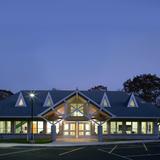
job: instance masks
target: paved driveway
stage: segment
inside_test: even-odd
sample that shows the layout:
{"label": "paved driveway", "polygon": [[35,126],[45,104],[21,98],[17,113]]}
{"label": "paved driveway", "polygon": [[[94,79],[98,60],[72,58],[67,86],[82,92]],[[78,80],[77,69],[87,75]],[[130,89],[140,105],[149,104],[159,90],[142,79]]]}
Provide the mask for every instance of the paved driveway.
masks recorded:
{"label": "paved driveway", "polygon": [[127,144],[113,145],[89,146],[69,147],[16,147],[4,148],[0,148],[0,159],[5,160],[57,160],[159,160],[160,158],[160,143],[140,143],[136,144]]}

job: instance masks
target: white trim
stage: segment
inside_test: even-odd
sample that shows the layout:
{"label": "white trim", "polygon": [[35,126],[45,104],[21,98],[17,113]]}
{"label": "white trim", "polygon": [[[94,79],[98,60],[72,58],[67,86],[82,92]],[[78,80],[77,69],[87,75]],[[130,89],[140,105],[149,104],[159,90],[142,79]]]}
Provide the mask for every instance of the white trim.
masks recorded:
{"label": "white trim", "polygon": [[[15,107],[26,107],[27,106],[23,96],[22,92],[20,92],[19,96],[15,105]],[[24,105],[19,105],[20,100],[22,100],[23,104]]]}
{"label": "white trim", "polygon": [[[114,120],[115,119],[156,119],[154,120],[160,119],[160,117],[112,117],[114,118],[110,118]],[[2,118],[31,118],[31,116],[0,116],[0,120]],[[37,115],[33,117],[37,118],[41,118],[43,117],[39,115]]]}
{"label": "white trim", "polygon": [[70,97],[75,94],[75,91],[73,91],[73,92],[59,101],[52,106],[48,108],[42,112],[37,115],[40,116],[46,113],[51,109],[53,110],[54,108],[55,107],[61,103],[63,102]]}
{"label": "white trim", "polygon": [[[91,99],[87,96],[81,92],[79,90],[79,94],[86,98],[87,99],[94,104],[100,108],[98,109],[101,109],[101,105],[100,105]],[[110,112],[105,108],[105,111],[103,108],[103,112],[104,111],[111,115],[113,117],[117,117],[115,115]]]}
{"label": "white trim", "polygon": [[[46,97],[45,101],[43,105],[43,107],[50,107],[54,106],[54,104],[50,93],[49,91]],[[48,100],[52,101],[51,102],[51,106],[48,106]]]}
{"label": "white trim", "polygon": [[116,117],[113,119],[160,119],[160,117]]}
{"label": "white trim", "polygon": [[[135,107],[139,107],[135,97],[133,93],[132,93],[129,100],[127,107],[134,108]],[[132,100],[133,100],[133,101],[135,105],[134,107],[132,106],[130,106],[130,104]]]}
{"label": "white trim", "polygon": [[[105,91],[101,101],[100,105],[105,108],[107,107],[111,107],[108,97]],[[106,100],[107,104],[107,106],[104,105],[104,101]]]}

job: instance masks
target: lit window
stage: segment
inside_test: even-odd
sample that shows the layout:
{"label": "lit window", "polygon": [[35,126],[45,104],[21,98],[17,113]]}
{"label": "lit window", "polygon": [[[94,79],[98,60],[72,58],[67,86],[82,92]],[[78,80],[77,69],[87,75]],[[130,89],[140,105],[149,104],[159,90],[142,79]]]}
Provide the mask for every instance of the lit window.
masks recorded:
{"label": "lit window", "polygon": [[70,130],[75,130],[75,124],[73,123],[74,124],[70,124]]}
{"label": "lit window", "polygon": [[135,107],[136,106],[134,100],[131,100],[129,106],[131,107]]}
{"label": "lit window", "polygon": [[18,104],[20,106],[24,106],[24,103],[22,99],[21,98]]}
{"label": "lit window", "polygon": [[149,134],[153,134],[153,122],[147,122],[147,133]]}
{"label": "lit window", "polygon": [[16,133],[26,134],[27,133],[27,129],[28,125],[26,121],[16,121],[15,126]]}
{"label": "lit window", "polygon": [[142,134],[146,134],[146,122],[142,122],[141,125],[141,130]]}
{"label": "lit window", "polygon": [[110,103],[106,94],[105,92],[104,94],[101,102],[101,106],[106,107],[111,107],[110,104]]}
{"label": "lit window", "polygon": [[52,99],[51,95],[50,94],[49,92],[48,94],[45,101],[43,106],[45,107],[49,107],[54,105]]}
{"label": "lit window", "polygon": [[153,122],[142,122],[141,125],[141,133],[144,134],[153,134]]}
{"label": "lit window", "polygon": [[85,132],[86,134],[84,135],[89,136],[92,134],[89,132]]}
{"label": "lit window", "polygon": [[122,122],[111,122],[110,125],[110,130],[111,134],[122,134]]}
{"label": "lit window", "polygon": [[126,122],[126,133],[129,134],[137,134],[138,132],[138,123],[136,122]]}
{"label": "lit window", "polygon": [[84,116],[83,113],[84,115],[84,109],[83,104],[71,104],[70,110],[71,116],[81,116],[79,117]]}
{"label": "lit window", "polygon": [[103,105],[104,107],[108,107],[109,105],[107,99],[104,99],[103,101]]}
{"label": "lit window", "polygon": [[32,129],[33,133],[36,133],[34,134],[39,133],[43,133],[43,121],[33,121],[32,126],[33,124]]}
{"label": "lit window", "polygon": [[15,106],[18,107],[25,107],[26,105],[24,98],[22,94],[23,93],[20,93],[17,101]]}
{"label": "lit window", "polygon": [[69,124],[64,124],[64,130],[69,130]]}
{"label": "lit window", "polygon": [[107,134],[107,122],[106,122],[102,124],[103,132],[103,134]]}
{"label": "lit window", "polygon": [[49,122],[47,122],[47,134],[50,134],[51,132],[51,128],[52,124]]}
{"label": "lit window", "polygon": [[46,105],[47,106],[51,106],[52,104],[51,99],[49,97]]}
{"label": "lit window", "polygon": [[11,121],[0,121],[0,133],[11,133]]}
{"label": "lit window", "polygon": [[132,94],[129,101],[128,106],[129,107],[138,107],[138,105],[134,96],[134,94]]}
{"label": "lit window", "polygon": [[90,130],[90,124],[87,124],[86,122],[85,126],[85,130]]}

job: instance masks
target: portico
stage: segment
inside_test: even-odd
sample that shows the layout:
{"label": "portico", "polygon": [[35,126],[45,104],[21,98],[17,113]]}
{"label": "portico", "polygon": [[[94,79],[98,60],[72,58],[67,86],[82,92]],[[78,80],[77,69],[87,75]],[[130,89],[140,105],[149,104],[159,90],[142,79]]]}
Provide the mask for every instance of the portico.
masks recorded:
{"label": "portico", "polygon": [[76,93],[65,99],[59,104],[50,109],[50,110],[46,111],[40,115],[41,117],[42,118],[48,122],[52,123],[54,129],[52,130],[53,140],[55,140],[55,136],[56,134],[57,136],[56,137],[60,137],[65,139],[72,138],[77,138],[75,139],[82,138],[93,138],[102,139],[102,127],[101,125],[111,118],[111,115],[105,111],[104,112],[102,108],[100,108],[93,102],[89,99],[82,95],[77,92]]}

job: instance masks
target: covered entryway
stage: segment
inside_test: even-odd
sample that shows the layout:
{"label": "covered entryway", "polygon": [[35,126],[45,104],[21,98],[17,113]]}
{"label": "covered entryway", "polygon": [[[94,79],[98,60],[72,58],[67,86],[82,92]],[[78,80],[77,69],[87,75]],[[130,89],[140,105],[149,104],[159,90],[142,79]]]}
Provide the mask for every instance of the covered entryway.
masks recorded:
{"label": "covered entryway", "polygon": [[[77,91],[76,92],[57,104],[51,108],[49,108],[46,112],[42,114],[43,116],[42,118],[46,119],[47,121],[51,121],[53,122],[52,127],[52,131],[51,136],[52,134],[52,140],[55,142],[56,138],[60,138],[64,140],[71,139],[90,139],[93,137],[101,141],[103,136],[102,135],[102,125],[106,120],[110,119],[111,115],[99,105],[81,93]],[[56,126],[59,122],[61,123],[58,129]],[[56,133],[57,128],[59,132],[56,135]]]}

